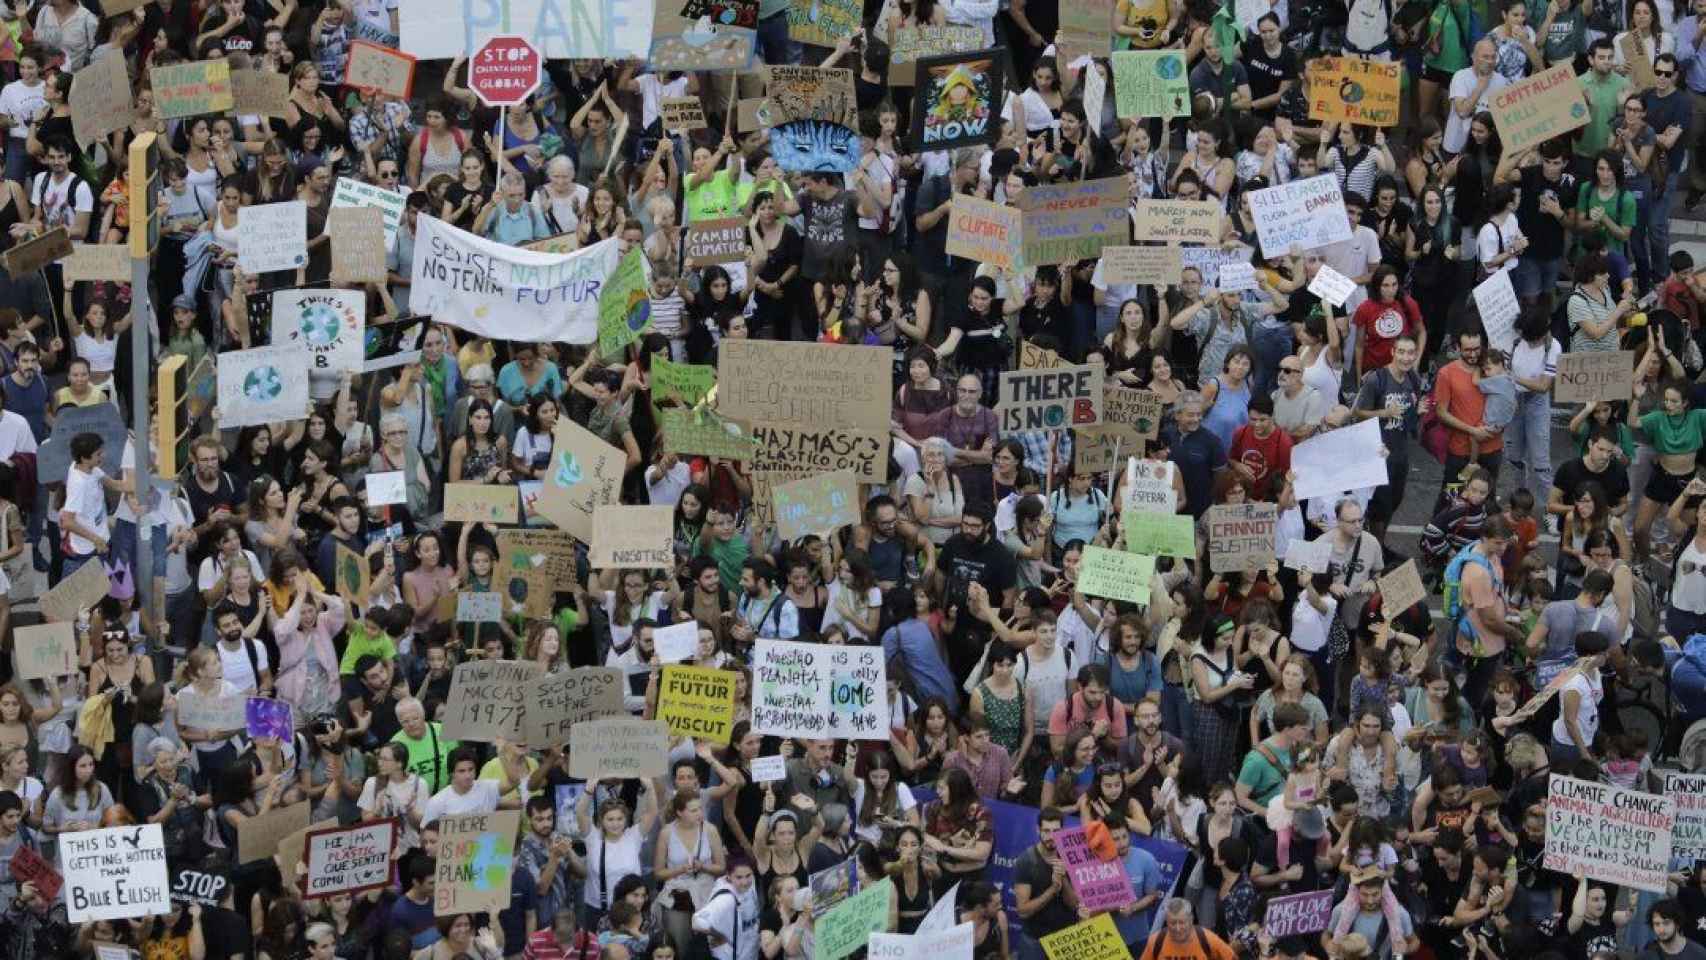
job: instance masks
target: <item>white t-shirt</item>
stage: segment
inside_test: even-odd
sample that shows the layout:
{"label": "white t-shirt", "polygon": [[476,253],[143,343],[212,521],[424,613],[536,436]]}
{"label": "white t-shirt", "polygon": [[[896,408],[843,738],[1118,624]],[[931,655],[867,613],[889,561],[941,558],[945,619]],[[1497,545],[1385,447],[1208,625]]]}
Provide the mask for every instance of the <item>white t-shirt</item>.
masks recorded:
{"label": "white t-shirt", "polygon": [[1574,690],[1582,696],[1577,716],[1577,725],[1584,741],[1591,745],[1597,734],[1599,721],[1599,705],[1604,696],[1603,679],[1597,672],[1591,678],[1585,674],[1578,674],[1570,679],[1559,692],[1560,712],[1552,727],[1552,735],[1555,742],[1570,745],[1574,744],[1563,714],[1562,703],[1564,693]]}
{"label": "white t-shirt", "polygon": [[[847,632],[850,643],[870,639],[864,630],[856,623],[841,616],[837,601],[850,591],[838,579],[829,583],[822,626],[823,631],[834,625],[839,625]],[[882,600],[879,588],[873,587],[867,591],[865,599],[866,607],[874,609],[880,607]]]}
{"label": "white t-shirt", "polygon": [[389,12],[399,10],[399,0],[355,0],[352,6],[359,21],[387,34],[393,33]]}
{"label": "white t-shirt", "polygon": [[[87,474],[74,465],[67,473],[64,504],[60,513],[72,513],[82,526],[104,535],[107,529],[108,516],[102,480],[107,476],[98,466]],[[68,543],[73,553],[80,556],[91,554],[97,549],[94,543],[75,532],[67,532]]]}
{"label": "white t-shirt", "polygon": [[1517,239],[1523,236],[1517,217],[1513,213],[1501,226],[1490,219],[1481,227],[1477,237],[1477,254],[1481,264],[1490,273],[1514,270],[1518,262],[1518,257],[1510,257],[1497,266],[1490,264],[1492,258],[1515,250]]}
{"label": "white t-shirt", "polygon": [[617,841],[606,843],[604,831],[595,824],[585,841],[587,852],[585,862],[587,875],[583,891],[584,902],[591,907],[606,907],[615,900],[615,888],[623,878],[642,874],[640,851],[644,839],[637,827],[630,826]]}
{"label": "white t-shirt", "polygon": [[[203,559],[198,569],[196,587],[204,591],[211,589],[225,571],[225,565],[219,558],[219,554],[215,553]],[[256,577],[258,583],[266,574],[256,555],[245,547],[243,553]]]}
{"label": "white t-shirt", "polygon": [[496,812],[500,796],[498,781],[477,779],[466,794],[457,793],[453,786],[448,786],[432,796],[425,804],[422,819],[422,825],[432,823],[442,816]]}
{"label": "white t-shirt", "polygon": [[1454,73],[1449,89],[1449,101],[1447,105],[1447,121],[1443,135],[1443,149],[1449,153],[1459,153],[1464,149],[1469,135],[1470,118],[1476,113],[1490,110],[1492,96],[1509,82],[1502,74],[1493,73],[1469,117],[1462,116],[1455,108],[1452,102],[1468,97],[1479,82],[1473,67],[1465,67]]}
{"label": "white t-shirt", "polygon": [[[236,688],[238,692],[251,693],[257,691],[259,685],[257,671],[267,671],[270,665],[265,645],[256,640],[245,637],[240,639],[235,649],[228,649],[223,641],[216,643],[215,648],[220,658],[225,680]],[[255,664],[250,661],[251,645]]]}
{"label": "white t-shirt", "polygon": [[650,503],[655,506],[675,506],[691,482],[691,469],[685,461],[678,460],[674,468],[666,472],[654,466],[646,468],[645,479]]}
{"label": "white t-shirt", "polygon": [[[36,177],[30,193],[30,200],[40,212],[43,223],[49,229],[60,226],[72,227],[75,213],[94,213],[94,195],[88,183],[70,172],[62,181],[55,181],[51,172],[43,172]],[[77,185],[75,195],[68,197],[73,184]]]}
{"label": "white t-shirt", "polygon": [[[1532,344],[1518,337],[1511,354],[1510,372],[1513,377],[1531,379],[1546,376],[1555,376],[1562,348],[1556,339],[1548,336],[1545,345]],[[1517,390],[1519,394],[1531,392],[1518,383]]]}
{"label": "white t-shirt", "polygon": [[30,123],[39,108],[45,105],[45,83],[39,79],[35,85],[30,86],[19,80],[7,84],[0,91],[0,112],[12,120],[8,135],[17,139],[27,139]]}
{"label": "white t-shirt", "polygon": [[1020,653],[1019,662],[1022,671],[1020,675],[1033,708],[1033,732],[1046,732],[1048,718],[1056,704],[1066,699],[1068,682],[1072,679],[1072,664],[1065,648],[1057,642],[1049,656],[1040,659],[1034,646]]}
{"label": "white t-shirt", "polygon": [[[867,789],[864,779],[855,782],[853,793],[853,812],[856,837],[874,844],[880,843],[882,830],[880,824],[874,820],[870,824],[863,823],[861,812],[864,808]],[[896,782],[897,802],[897,817],[904,818],[904,814],[917,806],[917,802],[906,783]],[[875,817],[880,818],[882,814],[878,812]]]}
{"label": "white t-shirt", "polygon": [[10,462],[17,453],[37,453],[38,447],[28,422],[21,414],[8,410],[0,411],[0,461]]}
{"label": "white t-shirt", "polygon": [[1291,640],[1292,645],[1295,649],[1308,653],[1317,651],[1326,646],[1331,619],[1337,612],[1338,601],[1336,597],[1325,595],[1327,610],[1323,613],[1305,598],[1300,597],[1293,610]]}

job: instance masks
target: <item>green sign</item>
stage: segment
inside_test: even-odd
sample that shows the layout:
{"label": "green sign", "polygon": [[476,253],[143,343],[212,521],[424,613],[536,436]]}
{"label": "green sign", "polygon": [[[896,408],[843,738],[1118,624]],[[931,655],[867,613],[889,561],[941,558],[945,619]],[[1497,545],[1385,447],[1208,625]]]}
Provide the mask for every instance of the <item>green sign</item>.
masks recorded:
{"label": "green sign", "polygon": [[1156,559],[1149,555],[1119,551],[1093,546],[1086,546],[1083,551],[1077,584],[1078,590],[1086,595],[1122,600],[1147,606]]}
{"label": "green sign", "polygon": [[886,878],[879,883],[866,888],[845,900],[815,921],[815,936],[816,940],[814,960],[841,960],[867,944],[870,933],[886,931],[889,913],[892,880]]}
{"label": "green sign", "polygon": [[1124,510],[1122,517],[1125,527],[1126,551],[1151,556],[1166,556],[1192,560],[1197,559],[1194,522],[1189,514],[1136,513]]}
{"label": "green sign", "polygon": [[1189,78],[1182,49],[1147,51],[1115,51],[1111,58],[1113,73],[1117,115],[1122,118],[1177,117],[1189,116],[1191,109]]}
{"label": "green sign", "polygon": [[670,361],[663,352],[653,355],[650,373],[653,398],[653,402],[660,404],[671,399],[685,406],[693,406],[703,400],[716,383],[716,367],[707,365],[683,364]]}
{"label": "green sign", "polygon": [[619,358],[624,348],[651,329],[649,286],[643,249],[635,247],[625,255],[600,292],[599,309],[598,347],[601,357]]}
{"label": "green sign", "polygon": [[752,460],[756,451],[756,443],[748,429],[735,421],[721,418],[707,411],[693,411],[683,408],[671,408],[659,410],[659,424],[663,432],[664,451],[680,455],[716,457],[733,460]]}

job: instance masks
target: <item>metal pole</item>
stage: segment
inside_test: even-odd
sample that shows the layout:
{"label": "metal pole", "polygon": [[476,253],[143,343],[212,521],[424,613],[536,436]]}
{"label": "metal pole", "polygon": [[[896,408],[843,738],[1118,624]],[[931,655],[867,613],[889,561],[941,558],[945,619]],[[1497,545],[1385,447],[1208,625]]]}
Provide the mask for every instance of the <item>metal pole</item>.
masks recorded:
{"label": "metal pole", "polygon": [[[149,285],[150,257],[131,258],[132,306],[132,403],[135,461],[134,475],[136,500],[141,506],[137,519],[137,554],[134,575],[139,609],[154,610],[155,604],[151,543],[152,529],[147,517],[152,490],[151,461],[155,440],[149,429],[149,385],[152,378],[151,345],[154,315]],[[172,411],[162,411],[160,415],[170,418]],[[147,229],[144,225],[133,225],[133,229]]]}

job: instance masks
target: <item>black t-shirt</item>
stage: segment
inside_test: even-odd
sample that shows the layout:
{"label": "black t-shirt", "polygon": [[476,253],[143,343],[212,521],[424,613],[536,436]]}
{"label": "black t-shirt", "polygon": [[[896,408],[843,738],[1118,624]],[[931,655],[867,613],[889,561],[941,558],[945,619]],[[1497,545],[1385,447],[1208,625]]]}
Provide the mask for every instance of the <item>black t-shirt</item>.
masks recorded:
{"label": "black t-shirt", "polygon": [[993,605],[1000,606],[1005,591],[1016,583],[1016,567],[1011,554],[996,542],[973,543],[962,534],[954,534],[938,554],[937,567],[946,577],[944,603],[958,607],[957,627],[948,638],[949,665],[957,677],[969,676],[988,641],[991,632],[987,625],[970,614],[967,602],[967,591],[970,583],[977,582],[985,588]]}
{"label": "black t-shirt", "polygon": [[1579,495],[1582,484],[1589,481],[1598,483],[1604,490],[1609,504],[1617,504],[1630,494],[1630,484],[1627,472],[1620,469],[1614,460],[1603,472],[1595,473],[1589,470],[1580,457],[1564,463],[1555,473],[1553,486],[1564,492],[1565,503],[1569,504]]}
{"label": "black t-shirt", "polygon": [[1266,54],[1263,43],[1259,39],[1244,43],[1243,60],[1247,70],[1252,99],[1259,100],[1278,92],[1281,83],[1286,80],[1297,80],[1299,73],[1296,52],[1290,47],[1282,44],[1280,54],[1276,57],[1270,57]]}
{"label": "black t-shirt", "polygon": [[[1077,920],[1076,914],[1066,903],[1064,888],[1044,906],[1023,921],[1023,928],[1027,936],[1037,938],[1073,925]],[[1053,883],[1053,869],[1034,846],[1019,857],[1015,865],[1013,879],[1014,885],[1027,884],[1034,899]]]}
{"label": "black t-shirt", "polygon": [[182,485],[191,509],[195,524],[205,523],[217,507],[223,506],[234,512],[242,506],[244,499],[230,474],[221,469],[215,489],[211,492],[206,491],[194,477]]}
{"label": "black t-shirt", "polygon": [[846,266],[851,266],[852,244],[856,235],[858,199],[852,191],[842,190],[834,197],[824,202],[806,192],[800,195],[801,218],[805,228],[802,276],[808,280],[821,280],[831,276],[831,267],[840,258]]}
{"label": "black t-shirt", "polygon": [[1565,231],[1562,221],[1541,211],[1539,205],[1541,197],[1549,192],[1566,211],[1570,206],[1570,199],[1576,195],[1575,178],[1566,172],[1556,181],[1545,179],[1541,164],[1523,170],[1521,182],[1521,195],[1517,214],[1519,226],[1529,241],[1528,256],[1540,259],[1555,259],[1564,255]]}
{"label": "black t-shirt", "polygon": [[1383,442],[1396,458],[1407,460],[1407,437],[1414,435],[1418,422],[1418,405],[1423,392],[1419,375],[1412,371],[1400,381],[1389,368],[1383,366],[1364,374],[1355,403],[1355,409],[1363,411],[1384,409],[1390,406],[1404,407],[1406,413],[1400,418],[1379,418]]}
{"label": "black t-shirt", "polygon": [[1573,960],[1591,960],[1595,953],[1602,951],[1618,952],[1618,933],[1609,908],[1597,923],[1584,920],[1577,933],[1569,935],[1564,945],[1566,956]]}
{"label": "black t-shirt", "polygon": [[233,957],[241,956],[250,957],[254,955],[249,921],[235,911],[221,907],[204,907],[201,920],[206,948],[205,960],[228,960]]}
{"label": "black t-shirt", "polygon": [[368,743],[379,744],[389,741],[402,729],[395,713],[397,700],[387,692],[383,700],[377,699],[360,677],[346,677],[343,681],[343,698],[346,725],[354,724],[354,717],[348,713],[348,702],[362,699],[372,717],[368,732]]}

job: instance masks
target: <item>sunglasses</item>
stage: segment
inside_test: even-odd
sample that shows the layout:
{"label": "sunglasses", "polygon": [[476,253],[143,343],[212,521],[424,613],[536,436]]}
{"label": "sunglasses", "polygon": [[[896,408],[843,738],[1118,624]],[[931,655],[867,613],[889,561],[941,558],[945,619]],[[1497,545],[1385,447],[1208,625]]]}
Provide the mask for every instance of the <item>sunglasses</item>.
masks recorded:
{"label": "sunglasses", "polygon": [[1676,75],[1676,71],[1672,70],[1655,70],[1654,73],[1655,77],[1673,77]]}

